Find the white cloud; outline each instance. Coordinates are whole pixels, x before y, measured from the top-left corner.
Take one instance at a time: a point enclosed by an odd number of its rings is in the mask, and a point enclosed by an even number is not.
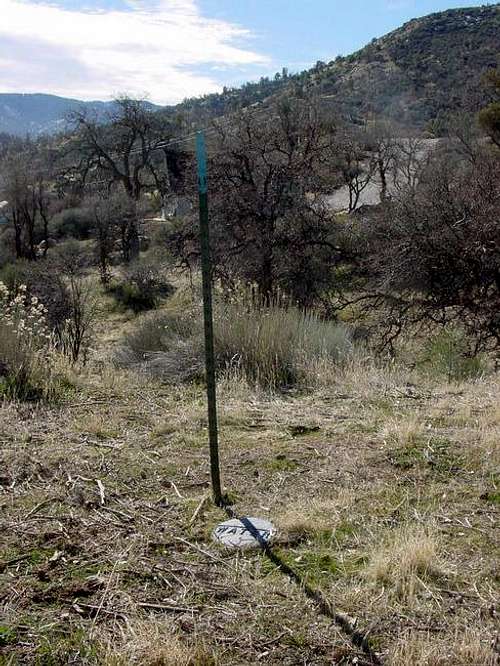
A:
[[[219,89],[220,85],[211,75],[199,72],[218,67],[249,68],[267,63],[267,57],[244,47],[251,33],[236,25],[202,16],[195,0],[126,0],[127,9],[70,10],[43,0],[0,0],[0,90],[4,92],[46,92],[86,99],[107,99],[120,92],[142,95],[148,93],[153,101],[172,103],[189,96],[207,93]]]

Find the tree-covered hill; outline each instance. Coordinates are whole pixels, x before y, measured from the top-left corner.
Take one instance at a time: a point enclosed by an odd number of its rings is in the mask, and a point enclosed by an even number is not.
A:
[[[482,81],[483,74],[490,68],[498,66],[500,50],[500,4],[474,8],[449,10],[413,20],[380,39],[376,39],[359,51],[346,57],[338,57],[330,63],[319,62],[311,69],[291,75],[285,70],[272,78],[263,77],[259,82],[247,83],[239,89],[227,89],[222,93],[185,101],[181,106],[196,111],[219,114],[237,107],[261,103],[284,89],[307,95],[314,91],[325,97],[347,116],[354,120],[368,117],[373,114],[389,116],[401,122],[421,126],[448,114],[463,110],[476,112],[488,99]]]
[[[323,94],[330,95],[351,114],[365,117],[369,113],[384,114],[414,124],[421,124],[459,110],[474,111],[486,101],[482,78],[485,71],[499,64],[500,44],[500,5],[475,8],[450,10],[411,21],[395,31],[372,42],[357,53],[324,66],[320,65],[308,73],[306,79],[307,84],[315,87]]]

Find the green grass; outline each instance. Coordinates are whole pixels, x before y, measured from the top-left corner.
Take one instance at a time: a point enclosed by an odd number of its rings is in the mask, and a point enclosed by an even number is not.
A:
[[[91,639],[87,630],[80,628],[73,628],[68,635],[63,632],[66,630],[61,627],[60,634],[53,630],[48,634],[43,637],[44,639],[38,648],[33,661],[34,666],[64,666],[71,663],[86,664],[99,664],[100,650]]]
[[[478,378],[486,372],[487,367],[484,357],[480,355],[473,355],[469,349],[469,342],[464,334],[458,329],[447,328],[429,340],[420,356],[419,366],[434,375],[444,377],[450,382]]]
[[[336,553],[333,549],[326,546],[321,547],[314,541],[310,547],[298,550],[276,549],[277,556],[293,569],[304,582],[314,587],[323,587],[341,579],[350,579],[359,572],[368,559],[361,555],[346,556]],[[265,562],[263,566],[264,571],[270,571],[275,567],[271,562]]]
[[[17,634],[14,628],[4,625],[0,625],[0,648],[10,645],[15,644],[17,640]]]
[[[396,448],[389,452],[389,458],[392,465],[397,468],[404,470],[409,470],[414,468],[418,468],[430,471],[440,475],[447,475],[461,471],[462,461],[461,456],[453,451],[453,443],[447,439],[442,437],[435,437],[428,439],[421,437],[417,437],[415,442],[408,445]]]
[[[490,492],[484,493],[480,498],[487,502],[496,505],[500,505],[500,492],[498,491],[492,491],[494,492]]]
[[[339,547],[342,545],[356,534],[356,526],[349,521],[343,520],[335,529],[332,534],[332,536]]]
[[[278,454],[275,458],[266,464],[266,467],[271,471],[278,472],[282,472],[293,471],[297,469],[298,465],[296,461],[287,458],[285,454]]]

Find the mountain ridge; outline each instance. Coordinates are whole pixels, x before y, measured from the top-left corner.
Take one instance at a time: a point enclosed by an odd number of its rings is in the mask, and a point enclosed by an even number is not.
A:
[[[190,113],[194,119],[221,115],[239,108],[266,103],[276,95],[287,91],[291,94],[305,95],[317,93],[331,102],[340,113],[354,122],[363,122],[366,118],[381,115],[407,125],[420,127],[438,123],[448,115],[461,111],[474,112],[489,101],[481,78],[487,69],[499,66],[500,42],[500,3],[478,7],[451,9],[412,19],[350,55],[340,56],[328,63],[320,62],[301,73],[289,74],[286,68],[272,78],[262,76],[259,82],[249,82],[237,88],[224,87],[223,92],[187,99],[178,104],[165,107],[151,104],[151,108]],[[87,108],[103,118],[113,107],[113,102],[95,101],[85,102],[53,95],[0,93],[0,132],[40,135],[64,129],[64,119],[71,108]]]
[[[38,136],[42,134],[51,134],[65,129],[67,116],[72,110],[83,109],[96,114],[98,118],[105,119],[106,115],[112,112],[115,105],[115,101],[85,101],[42,93],[0,93],[0,132],[17,135],[28,135]],[[154,109],[160,109],[160,106],[147,102]]]

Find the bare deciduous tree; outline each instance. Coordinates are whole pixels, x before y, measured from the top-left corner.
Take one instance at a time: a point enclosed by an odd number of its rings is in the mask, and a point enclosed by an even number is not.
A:
[[[390,122],[378,121],[369,128],[367,141],[371,154],[371,159],[374,166],[374,173],[377,177],[380,188],[380,202],[383,203],[390,197],[389,182],[392,173],[394,172],[397,154],[398,140],[396,129]]]
[[[331,119],[325,116],[320,106],[312,102],[282,100],[275,106],[257,114],[244,111],[227,120],[215,123],[216,138],[211,147],[214,155],[210,165],[210,200],[213,252],[217,274],[227,284],[240,279],[256,283],[263,298],[269,298],[276,288],[280,287],[305,305],[331,280],[337,246],[334,241],[335,227],[331,213],[323,203],[322,193],[330,190],[331,168],[331,152],[334,146],[335,127]],[[178,227],[172,235],[173,251],[187,259],[196,252],[196,226],[189,229]]]
[[[115,100],[115,108],[104,121],[83,111],[75,111],[70,116],[70,121],[76,133],[71,148],[77,156],[77,171],[84,182],[95,180],[104,181],[110,185],[120,183],[129,197],[137,201],[144,190],[153,186],[163,193],[169,190],[169,178],[164,166],[169,152],[166,147],[163,152],[157,150],[171,135],[171,128],[143,102],[127,97],[122,97]]]
[[[54,196],[50,189],[50,182],[48,168],[43,162],[40,157],[29,152],[22,152],[15,154],[10,154],[2,161],[2,181],[0,185],[1,197],[8,202],[5,212],[14,230],[15,249],[17,258],[32,260],[37,259],[37,242],[40,238],[44,240],[43,255],[45,256],[48,246],[48,228],[51,206],[54,200]]]
[[[377,169],[377,162],[376,157],[369,149],[369,137],[351,129],[345,128],[337,138],[332,166],[341,176],[341,182],[348,188],[349,198],[348,212],[353,212],[358,207],[361,195],[365,189],[369,186],[373,179]]]
[[[137,204],[145,193],[157,193],[163,201],[170,192],[180,187],[182,177],[180,164],[185,157],[174,149],[165,145],[165,141],[172,137],[173,129],[171,124],[148,107],[147,103],[127,97],[115,99],[115,108],[105,123],[83,111],[74,112],[70,119],[75,131],[75,137],[68,152],[77,158],[70,163],[68,178],[73,181],[77,177],[82,183],[101,191],[104,184],[109,194],[116,185],[121,186],[130,203],[123,212],[121,229],[124,261],[131,261],[138,256],[138,233],[136,216]]]
[[[415,190],[420,177],[422,165],[425,163],[427,155],[424,143],[420,137],[416,136],[409,136],[398,140],[395,152],[393,174],[392,178],[394,189],[400,192],[404,190],[411,191]]]
[[[92,331],[96,315],[95,294],[91,284],[86,277],[84,271],[86,259],[77,242],[67,244],[57,252],[55,266],[60,273],[66,285],[68,302],[68,315],[60,337],[60,343],[63,350],[74,364],[81,358],[85,362],[92,335]]]

